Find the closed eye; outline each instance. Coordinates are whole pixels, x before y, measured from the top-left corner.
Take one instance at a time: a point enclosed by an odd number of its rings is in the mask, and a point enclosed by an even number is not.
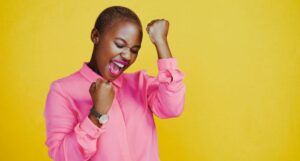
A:
[[[123,48],[124,46],[124,45],[114,42],[115,45],[119,48]]]
[[[140,46],[135,46],[130,49],[130,50],[132,53],[137,54],[139,52]],[[121,49],[122,48],[126,47],[124,44],[117,41],[114,41],[114,43],[117,47]]]
[[[136,45],[131,48],[131,49],[133,53],[138,53],[141,47],[140,45]]]
[[[132,49],[131,52],[137,54],[139,51],[139,49]]]

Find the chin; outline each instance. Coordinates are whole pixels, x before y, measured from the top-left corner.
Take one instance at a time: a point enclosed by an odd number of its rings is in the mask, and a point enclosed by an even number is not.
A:
[[[116,76],[111,76],[108,72],[108,76],[102,78],[104,78],[104,79],[109,81],[113,81],[119,77],[122,73],[121,74]]]
[[[110,81],[112,81],[116,79],[124,73],[120,73],[120,74],[116,76],[110,77]]]
[[[124,69],[117,75],[115,75],[111,74],[109,70],[107,71],[106,76],[107,77],[103,77],[107,80],[112,81],[116,79],[123,74],[126,69]]]

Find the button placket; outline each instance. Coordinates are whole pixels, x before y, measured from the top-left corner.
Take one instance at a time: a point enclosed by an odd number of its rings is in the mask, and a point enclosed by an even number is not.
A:
[[[127,156],[129,156],[130,160],[128,161],[133,161],[132,158],[129,148],[127,133],[126,125],[126,121],[124,117],[124,115],[122,109],[125,109],[121,107],[122,105],[121,99],[120,99],[121,97],[119,92],[117,92],[116,99],[116,107],[120,113],[120,114],[122,118],[122,123],[124,132],[123,135],[126,140],[123,140],[125,144],[124,146],[125,148],[125,153],[122,155]]]

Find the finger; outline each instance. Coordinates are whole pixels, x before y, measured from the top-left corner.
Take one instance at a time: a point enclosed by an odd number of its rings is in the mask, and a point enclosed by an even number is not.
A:
[[[169,21],[165,19],[161,20],[164,22],[168,25],[169,23]]]
[[[146,31],[149,32],[150,24],[149,22],[146,28]]]
[[[96,87],[96,83],[94,82],[90,85],[89,92],[92,93],[93,93]]]
[[[165,21],[167,25],[169,25],[169,21],[164,19],[164,21]]]
[[[107,85],[111,85],[111,81],[107,81],[105,82]]]
[[[150,32],[151,29],[153,29],[149,26],[148,28],[147,26],[147,30],[146,28],[148,35]]]
[[[156,20],[152,20],[148,25],[150,26],[154,23],[160,20],[158,19],[154,19]]]
[[[152,28],[150,24],[148,27],[147,25],[147,29],[146,29],[148,33],[149,33]]]
[[[147,26],[151,26],[154,22],[159,21],[159,19],[155,19],[153,20],[150,22],[149,22]]]
[[[154,19],[156,20],[153,20],[149,23],[148,24],[146,28],[146,30],[149,34],[150,28],[155,22],[159,21],[159,19],[158,19]]]
[[[103,81],[99,78],[96,80],[96,87],[99,87],[100,85]]]

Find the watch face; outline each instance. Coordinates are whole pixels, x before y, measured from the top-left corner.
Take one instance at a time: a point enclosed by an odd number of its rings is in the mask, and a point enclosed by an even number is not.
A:
[[[107,122],[109,118],[107,114],[102,115],[99,119],[99,121],[102,125],[103,124]]]

